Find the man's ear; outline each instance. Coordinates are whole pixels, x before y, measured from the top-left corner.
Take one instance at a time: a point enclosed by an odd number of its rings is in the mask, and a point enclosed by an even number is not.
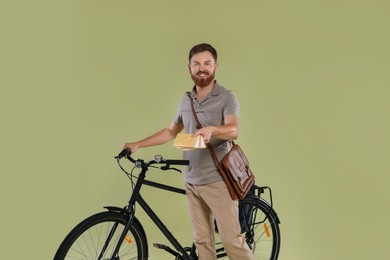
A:
[[[188,69],[191,75],[191,67],[189,63],[188,65]]]

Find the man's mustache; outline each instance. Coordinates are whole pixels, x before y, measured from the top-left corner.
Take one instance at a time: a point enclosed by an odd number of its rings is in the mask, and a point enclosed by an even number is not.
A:
[[[200,74],[204,74],[208,76],[209,74],[209,72],[207,71],[198,71],[200,72],[196,72],[198,73],[195,75],[200,76]]]

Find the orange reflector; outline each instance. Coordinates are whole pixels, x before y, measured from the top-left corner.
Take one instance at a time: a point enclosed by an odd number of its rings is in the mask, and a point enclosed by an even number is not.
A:
[[[265,234],[266,232],[267,237],[270,237],[271,236],[268,228],[266,224],[264,224]]]
[[[127,234],[125,238],[126,240],[129,244],[132,243],[132,240]]]

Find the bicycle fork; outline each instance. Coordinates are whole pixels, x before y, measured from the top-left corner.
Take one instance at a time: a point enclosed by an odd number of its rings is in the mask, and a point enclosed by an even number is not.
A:
[[[111,230],[108,237],[107,238],[105,242],[101,252],[98,258],[98,260],[101,260],[104,255],[105,252],[115,232],[118,226],[118,223],[115,223],[111,229]],[[112,255],[111,259],[114,259]]]
[[[129,218],[123,231],[121,235],[110,259],[112,260],[116,260],[119,251],[122,243],[125,239],[128,230],[130,230],[134,217],[134,206],[138,196],[140,189],[145,178],[146,172],[148,170],[146,167],[142,167],[142,170],[138,178],[138,180],[135,186],[132,194],[129,201],[126,211],[128,214]],[[110,233],[110,236],[112,236],[113,232],[115,232],[117,225],[118,224],[114,225]],[[106,243],[107,245],[110,239],[112,238],[108,237]],[[100,258],[100,256],[98,260],[102,259]]]

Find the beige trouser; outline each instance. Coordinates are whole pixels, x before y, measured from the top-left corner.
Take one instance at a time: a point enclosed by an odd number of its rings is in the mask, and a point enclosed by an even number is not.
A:
[[[216,256],[214,236],[214,218],[216,219],[220,236],[227,254],[230,260],[253,260],[254,258],[244,238],[240,233],[240,228],[238,212],[238,200],[232,200],[225,184],[222,180],[211,184],[197,186],[186,183],[186,192],[189,211],[194,231],[194,240],[198,253],[199,260],[216,260]]]

